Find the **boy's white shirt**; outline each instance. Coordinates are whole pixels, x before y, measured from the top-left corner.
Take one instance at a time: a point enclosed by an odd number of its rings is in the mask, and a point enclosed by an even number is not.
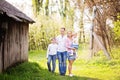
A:
[[[48,55],[56,55],[57,53],[58,46],[55,42],[55,44],[52,43],[48,45],[47,54],[46,58],[47,57],[48,59]]]
[[[65,34],[62,38],[62,35],[58,35],[56,38],[58,46],[58,50],[56,51],[62,52],[67,51],[65,44],[67,37]]]

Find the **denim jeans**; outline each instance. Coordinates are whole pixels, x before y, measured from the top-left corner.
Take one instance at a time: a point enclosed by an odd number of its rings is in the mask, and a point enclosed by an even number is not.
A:
[[[59,63],[59,71],[60,75],[65,75],[66,71],[66,67],[67,63],[66,65],[67,55],[67,51],[63,52],[57,52],[57,55]]]
[[[56,67],[56,55],[50,55],[49,54],[47,63],[48,69],[49,71],[54,72]],[[51,66],[51,61],[52,63],[52,69]]]

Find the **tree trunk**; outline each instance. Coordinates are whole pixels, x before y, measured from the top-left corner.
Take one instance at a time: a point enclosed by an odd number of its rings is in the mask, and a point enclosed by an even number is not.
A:
[[[101,48],[104,52],[105,56],[109,59],[111,59],[111,58],[108,52],[102,43],[97,36],[95,32],[93,32],[93,35],[95,39]]]

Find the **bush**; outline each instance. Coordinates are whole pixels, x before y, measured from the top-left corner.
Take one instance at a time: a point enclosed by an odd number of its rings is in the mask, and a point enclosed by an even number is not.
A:
[[[119,19],[115,22],[114,23],[114,30],[113,28],[114,32],[114,35],[115,39],[114,37],[115,43],[119,44],[120,40],[120,12],[117,17]]]

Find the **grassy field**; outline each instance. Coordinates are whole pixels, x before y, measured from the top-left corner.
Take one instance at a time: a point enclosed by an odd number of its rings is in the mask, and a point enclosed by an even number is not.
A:
[[[26,62],[19,65],[13,68],[7,70],[7,71],[2,74],[0,74],[0,80],[120,80],[120,60],[119,55],[120,57],[120,48],[116,48],[112,50],[112,53],[114,57],[115,58],[111,60],[107,60],[102,53],[103,52],[99,52],[97,56],[90,60],[88,56],[89,56],[89,50],[83,47],[82,46],[79,50],[79,55],[78,59],[74,62],[73,69],[73,71],[74,77],[69,77],[67,71],[66,76],[61,76],[59,75],[58,66],[58,61],[56,62],[57,64],[55,73],[52,73],[47,70],[46,59],[46,51],[30,51],[29,54],[29,62]]]

